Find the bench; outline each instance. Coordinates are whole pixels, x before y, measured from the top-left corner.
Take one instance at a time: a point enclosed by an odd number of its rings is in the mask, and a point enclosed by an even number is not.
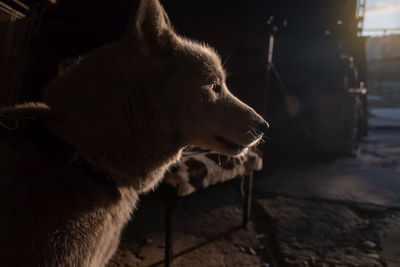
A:
[[[242,178],[241,190],[243,199],[243,212],[242,227],[247,227],[249,220],[251,209],[251,204],[253,180],[253,171],[262,169],[262,155],[260,150],[256,149],[251,149],[243,159],[227,157],[211,151],[196,148],[188,152],[184,152],[181,162],[181,164],[165,175],[165,182],[169,185],[166,191],[165,241],[165,259],[164,257],[165,266],[170,266],[174,257],[184,254],[194,249],[190,248],[174,256],[173,247],[173,232],[175,224],[175,206],[177,198],[182,198],[202,189],[231,180],[238,177]]]

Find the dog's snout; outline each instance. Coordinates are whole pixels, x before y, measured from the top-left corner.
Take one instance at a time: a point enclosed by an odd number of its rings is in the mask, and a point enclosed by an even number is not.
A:
[[[269,131],[270,126],[269,126],[268,122],[265,121],[263,122],[259,124],[258,123],[257,129],[259,133],[263,133],[264,135],[268,135],[267,134]]]

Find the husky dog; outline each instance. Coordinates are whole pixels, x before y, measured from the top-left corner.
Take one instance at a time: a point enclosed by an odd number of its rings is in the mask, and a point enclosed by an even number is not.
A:
[[[230,93],[225,82],[226,77],[219,57],[215,51],[206,45],[183,38],[175,33],[163,8],[157,0],[141,0],[136,13],[129,23],[127,33],[121,40],[98,49],[87,55],[79,64],[51,82],[43,91],[41,104],[30,103],[0,109],[0,219],[0,266],[105,266],[117,248],[121,230],[130,218],[138,200],[138,195],[152,189],[159,183],[169,166],[178,161],[185,146],[195,145],[233,156],[242,155],[262,138],[262,133],[268,126],[261,116]],[[27,123],[33,117],[41,118]]]

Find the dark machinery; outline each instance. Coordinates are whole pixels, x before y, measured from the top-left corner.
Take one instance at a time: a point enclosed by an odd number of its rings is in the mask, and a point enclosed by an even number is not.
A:
[[[357,20],[356,15],[357,1],[319,1],[309,0],[307,1],[284,1],[280,2],[272,1],[269,5],[269,29],[270,43],[270,57],[268,69],[268,94],[267,115],[271,121],[274,143],[271,148],[278,154],[286,154],[290,153],[320,157],[323,155],[332,156],[352,154],[356,147],[356,142],[366,134],[367,124],[366,90],[365,85],[366,78],[365,71],[365,39],[357,36]]]

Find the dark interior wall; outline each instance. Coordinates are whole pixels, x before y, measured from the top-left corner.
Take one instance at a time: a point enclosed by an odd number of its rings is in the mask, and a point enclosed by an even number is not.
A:
[[[41,90],[45,87],[50,80],[57,75],[57,66],[67,58],[77,57],[105,44],[116,40],[122,37],[126,28],[126,23],[136,1],[126,0],[111,1],[99,0],[87,0],[83,1],[77,0],[59,0],[56,5],[44,5],[40,4],[45,1],[30,0],[25,2],[38,12],[43,13],[40,27],[38,32],[32,36],[29,57],[26,63],[27,65],[23,81],[22,93],[20,97],[21,101],[28,100],[37,100]]]
[[[87,0],[83,1],[77,0],[58,0],[57,4],[47,9],[40,31],[41,38],[46,41],[49,49],[54,50],[67,56],[72,56],[88,52],[88,51],[105,44],[116,40],[122,37],[125,32],[127,20],[137,1],[127,0],[110,1],[102,0]]]

